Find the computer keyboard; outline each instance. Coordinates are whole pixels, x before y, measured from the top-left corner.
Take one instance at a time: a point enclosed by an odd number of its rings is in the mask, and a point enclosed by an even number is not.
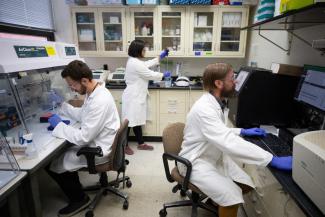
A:
[[[244,139],[257,145],[263,149],[270,152],[271,153],[276,156],[285,156],[292,155],[292,149],[289,144],[284,143],[280,138],[272,134],[268,134],[264,137],[244,137]]]

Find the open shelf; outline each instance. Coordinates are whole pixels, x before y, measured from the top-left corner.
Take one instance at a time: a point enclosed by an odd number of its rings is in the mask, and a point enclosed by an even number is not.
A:
[[[264,21],[259,22],[240,29],[243,30],[290,30],[294,30],[307,27],[318,25],[325,24],[325,3],[318,3],[296,10],[290,11],[286,13],[272,18]]]

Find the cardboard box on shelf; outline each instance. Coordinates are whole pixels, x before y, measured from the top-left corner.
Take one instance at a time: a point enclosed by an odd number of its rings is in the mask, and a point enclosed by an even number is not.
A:
[[[273,73],[288,75],[293,76],[301,76],[301,75],[303,72],[303,67],[301,66],[297,66],[285,64],[277,63],[272,63],[271,65],[271,69]]]

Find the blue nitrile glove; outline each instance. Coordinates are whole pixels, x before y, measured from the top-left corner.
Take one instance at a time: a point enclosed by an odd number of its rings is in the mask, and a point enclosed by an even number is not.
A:
[[[54,129],[57,125],[57,124],[61,122],[63,120],[56,114],[55,114],[51,116],[48,121],[50,123],[50,127],[51,125]]]
[[[70,120],[63,120],[61,121],[67,125],[71,124],[70,123]],[[53,131],[54,130],[54,126],[53,128],[52,125],[48,126],[47,129],[49,131]]]
[[[168,56],[169,51],[170,50],[166,49],[162,51],[160,55],[160,60],[161,60],[167,56]]]
[[[169,71],[165,71],[163,74],[163,76],[164,78],[169,77],[171,77],[171,72]]]
[[[248,129],[241,129],[241,130],[240,134],[244,136],[262,136],[262,137],[266,136],[266,133],[264,129],[260,128],[250,128]]]
[[[276,168],[280,170],[291,171],[292,169],[292,156],[279,157],[273,156],[271,163],[270,161],[270,166]]]

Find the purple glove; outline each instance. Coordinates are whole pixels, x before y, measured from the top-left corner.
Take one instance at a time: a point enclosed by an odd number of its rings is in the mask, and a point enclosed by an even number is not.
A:
[[[55,128],[57,125],[57,124],[61,122],[63,120],[56,114],[55,114],[51,116],[48,121],[49,122],[51,127]]]
[[[160,60],[161,60],[167,56],[168,56],[169,51],[170,50],[166,49],[162,51],[160,55]]]
[[[240,134],[244,136],[258,136],[265,137],[266,135],[266,133],[264,129],[260,128],[250,128],[248,129],[241,129],[241,130]]]
[[[169,71],[165,71],[163,74],[163,75],[164,78],[169,77],[167,78],[171,77],[171,72]]]
[[[291,171],[292,169],[292,156],[279,157],[273,156],[271,163],[270,161],[270,166],[276,168],[280,170]]]
[[[63,120],[61,121],[67,125],[71,124],[70,123],[70,120]],[[47,127],[48,132],[49,131],[53,131],[54,130],[54,126],[53,128],[51,125]]]

